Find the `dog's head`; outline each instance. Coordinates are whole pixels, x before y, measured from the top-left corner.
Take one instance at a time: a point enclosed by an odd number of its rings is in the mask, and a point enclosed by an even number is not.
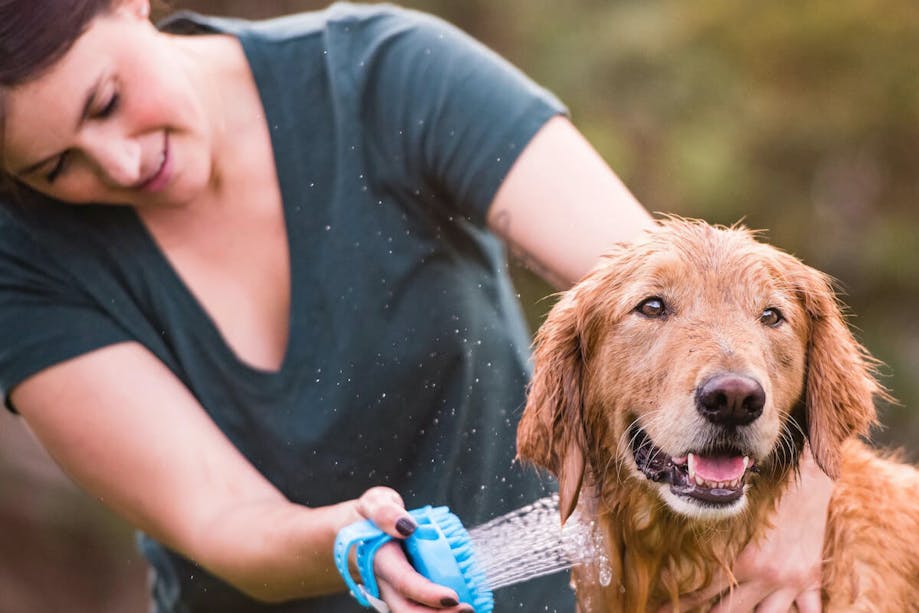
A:
[[[793,465],[806,436],[819,466],[832,478],[838,471],[840,446],[847,437],[866,433],[875,418],[872,395],[881,390],[871,373],[872,360],[847,329],[829,279],[790,255],[757,241],[747,229],[716,227],[697,221],[669,219],[635,242],[614,248],[594,270],[559,300],[538,332],[534,348],[535,371],[518,434],[518,456],[552,471],[559,479],[563,520],[573,511],[586,472],[600,490],[631,479],[655,491],[672,510],[691,517],[718,518],[733,516],[745,507],[748,488],[755,486],[751,471],[784,475]]]

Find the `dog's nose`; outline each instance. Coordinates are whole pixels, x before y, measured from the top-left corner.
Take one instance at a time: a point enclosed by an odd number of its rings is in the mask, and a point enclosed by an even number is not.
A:
[[[697,408],[704,417],[715,424],[738,426],[749,424],[761,415],[765,402],[765,393],[761,385],[755,380],[749,377],[733,374],[722,374],[711,377],[698,388],[696,394]]]

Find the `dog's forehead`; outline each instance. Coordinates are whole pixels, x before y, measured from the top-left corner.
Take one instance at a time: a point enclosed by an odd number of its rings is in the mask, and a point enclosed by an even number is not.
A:
[[[629,275],[632,293],[652,295],[655,291],[672,294],[678,293],[687,297],[724,301],[759,302],[773,300],[785,301],[793,298],[777,258],[780,251],[755,239],[752,233],[744,229],[728,228],[682,222],[665,225],[630,247],[628,258],[633,262],[633,272]]]

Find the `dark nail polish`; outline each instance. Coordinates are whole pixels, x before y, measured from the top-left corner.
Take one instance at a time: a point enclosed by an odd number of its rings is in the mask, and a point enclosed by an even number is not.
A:
[[[464,607],[460,609],[460,613],[475,613],[474,609],[471,607]]]
[[[410,535],[414,532],[416,528],[416,523],[412,519],[407,517],[403,517],[396,521],[396,529],[401,535],[406,537]]]
[[[454,598],[446,597],[441,600],[441,605],[444,607],[453,607],[459,605],[458,601]]]

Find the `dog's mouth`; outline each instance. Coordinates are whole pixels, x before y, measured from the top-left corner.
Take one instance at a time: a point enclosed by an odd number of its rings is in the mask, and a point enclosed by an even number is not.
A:
[[[659,483],[669,483],[672,494],[712,507],[729,506],[743,497],[748,474],[756,471],[753,460],[739,449],[726,447],[701,450],[681,456],[669,456],[654,444],[646,432],[634,424],[629,433],[632,451],[637,468],[649,479]]]

